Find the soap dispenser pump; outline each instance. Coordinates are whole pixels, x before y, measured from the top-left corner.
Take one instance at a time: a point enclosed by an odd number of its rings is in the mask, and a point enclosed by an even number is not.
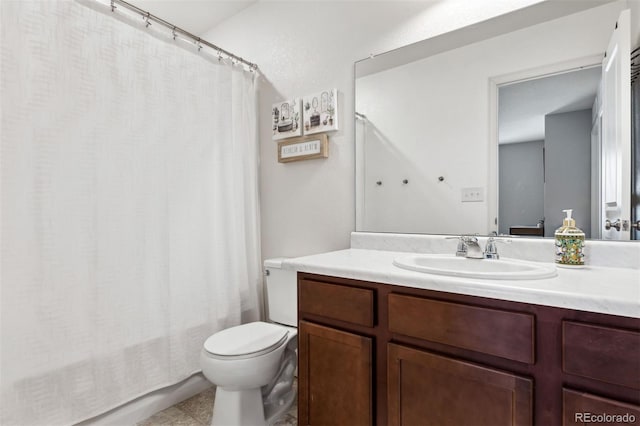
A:
[[[555,243],[556,251],[555,262],[559,265],[564,265],[572,267],[584,266],[584,255],[585,233],[576,227],[576,223],[572,216],[572,209],[562,210],[567,214],[563,221],[563,225],[555,231]]]

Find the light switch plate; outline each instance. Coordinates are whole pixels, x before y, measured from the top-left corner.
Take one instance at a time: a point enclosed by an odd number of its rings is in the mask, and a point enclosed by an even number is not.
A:
[[[461,202],[480,202],[484,201],[484,189],[481,187],[472,187],[470,188],[462,188],[461,193]]]

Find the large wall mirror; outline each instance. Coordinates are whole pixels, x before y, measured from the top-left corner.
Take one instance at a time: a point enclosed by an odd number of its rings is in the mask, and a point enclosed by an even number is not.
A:
[[[355,68],[356,196],[356,227],[358,231],[445,234],[503,234],[549,237],[562,222],[562,209],[573,209],[578,224],[591,239],[636,239],[631,213],[631,182],[634,171],[631,160],[632,131],[631,126],[630,51],[633,46],[633,2],[621,1],[544,2],[492,20],[357,62]],[[614,226],[605,229],[607,219],[612,226],[620,218],[620,231]]]

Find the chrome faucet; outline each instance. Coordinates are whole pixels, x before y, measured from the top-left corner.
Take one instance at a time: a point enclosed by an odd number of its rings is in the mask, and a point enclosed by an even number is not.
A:
[[[484,258],[484,254],[478,242],[477,237],[473,236],[463,237],[465,243],[467,247],[467,252],[465,257],[468,258],[480,259]]]
[[[485,257],[478,243],[477,237],[473,236],[460,236],[458,237],[446,237],[449,238],[455,238],[459,240],[456,252],[456,256],[470,258],[481,259]]]
[[[457,237],[446,237],[449,238],[455,238],[459,240],[456,252],[456,256],[475,259],[499,259],[499,255],[497,249],[497,241],[508,243],[512,241],[508,239],[502,240],[498,240],[493,236],[488,238],[484,252],[480,246],[477,237],[473,236],[463,236],[465,235]]]

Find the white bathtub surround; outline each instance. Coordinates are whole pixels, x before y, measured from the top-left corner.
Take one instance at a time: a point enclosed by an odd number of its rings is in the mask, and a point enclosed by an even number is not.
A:
[[[200,370],[199,355],[204,339],[222,328],[258,318],[258,286],[262,278],[259,247],[257,188],[256,96],[254,75],[201,58],[193,45],[190,50],[149,34],[140,19],[142,30],[71,1],[1,2],[2,113],[1,156],[1,338],[0,425],[49,425],[72,424],[97,415],[147,393],[179,382]]]
[[[640,243],[634,242],[625,243],[621,242],[588,241],[588,245],[594,242],[595,249],[591,256],[623,256],[628,267],[601,265],[602,261],[595,265],[593,261],[582,269],[558,268],[558,275],[554,278],[535,280],[487,280],[434,275],[406,270],[393,265],[393,260],[409,252],[455,254],[456,240],[448,240],[443,236],[431,235],[380,234],[352,233],[352,248],[333,252],[283,260],[283,268],[304,272],[398,285],[520,302],[640,318],[640,271],[638,267]],[[553,240],[519,239],[514,247],[503,245],[498,248],[502,257],[534,261],[553,262]],[[552,252],[549,257],[542,250],[547,248]]]
[[[146,419],[159,412],[182,402],[208,389],[211,389],[211,384],[200,372],[179,383],[147,394],[110,411],[77,424],[74,426],[111,426],[132,425]]]

